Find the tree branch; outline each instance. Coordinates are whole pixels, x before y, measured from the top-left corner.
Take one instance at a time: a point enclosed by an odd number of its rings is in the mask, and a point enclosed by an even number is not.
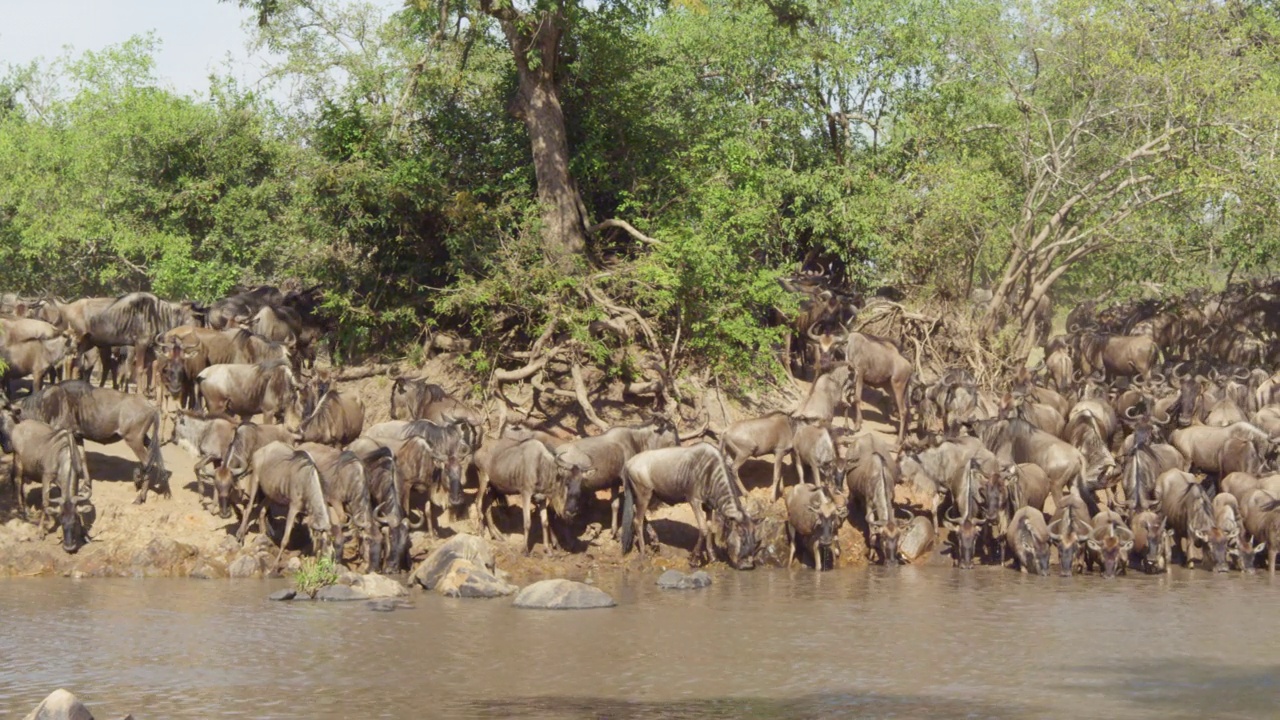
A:
[[[661,246],[662,242],[643,234],[626,221],[614,218],[616,219],[607,219],[588,228],[588,232],[594,234],[603,229],[614,228],[623,230],[640,242],[653,246]]]

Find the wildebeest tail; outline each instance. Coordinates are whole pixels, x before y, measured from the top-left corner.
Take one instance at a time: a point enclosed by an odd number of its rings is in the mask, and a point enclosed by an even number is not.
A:
[[[620,540],[624,554],[629,553],[634,545],[635,538],[634,534],[635,500],[631,480],[624,466],[621,476],[624,491],[621,524],[621,531]]]

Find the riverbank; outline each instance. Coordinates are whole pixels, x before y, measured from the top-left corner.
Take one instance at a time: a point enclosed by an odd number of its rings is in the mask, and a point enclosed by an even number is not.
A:
[[[0,577],[175,577],[205,579],[269,577],[287,573],[300,553],[290,550],[279,567],[274,563],[278,547],[269,539],[250,533],[242,547],[233,539],[239,520],[217,518],[203,506],[193,470],[194,458],[172,443],[161,448],[167,470],[171,471],[169,498],[152,492],[145,504],[135,506],[132,476],[137,460],[122,442],[104,446],[89,441],[85,447],[93,488],[95,512],[90,525],[90,542],[73,555],[62,551],[58,533],[47,533],[17,514],[12,491],[0,492]],[[574,552],[543,551],[536,519],[533,536],[538,545],[530,555],[524,555],[518,504],[499,512],[499,525],[506,535],[493,543],[499,564],[519,584],[555,577],[583,580],[601,571],[658,572],[667,569],[688,570],[688,553],[697,537],[691,509],[686,505],[657,508],[649,515],[663,542],[658,552],[642,558],[634,554],[623,557],[619,543],[611,537],[607,493],[601,493],[575,527],[580,531]],[[782,501],[772,501],[767,490],[772,471],[772,459],[747,461],[742,470],[743,480],[752,490],[748,505],[758,521],[764,548],[761,559],[765,564],[786,562],[785,511]],[[789,393],[779,391],[749,403],[721,397],[705,403],[713,427],[723,428],[732,421],[790,407],[806,388],[803,384]],[[365,404],[367,426],[389,419],[390,380],[385,375],[340,383],[341,388],[356,392]],[[444,538],[434,538],[423,532],[411,533],[414,564],[455,532],[475,533],[477,529],[472,518],[442,518]],[[861,533],[847,523],[841,529],[842,568],[866,564],[866,547]],[[462,383],[463,377],[439,357],[421,372],[427,376]],[[468,513],[474,507],[474,469],[466,491]],[[788,460],[784,472],[788,484],[796,481]],[[872,414],[868,427],[887,430]],[[0,477],[8,478],[7,458],[0,465]]]

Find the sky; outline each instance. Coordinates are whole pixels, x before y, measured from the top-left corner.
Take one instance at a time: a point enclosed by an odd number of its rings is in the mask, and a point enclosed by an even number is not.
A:
[[[235,77],[253,87],[262,77],[266,56],[251,56],[246,46],[249,34],[241,25],[252,14],[235,3],[215,0],[0,0],[0,68],[8,64],[25,64],[40,57],[49,62],[62,54],[64,46],[72,46],[76,54],[118,44],[133,36],[155,31],[162,43],[156,59],[156,72],[162,83],[181,93],[207,93],[210,72],[224,72],[225,59],[232,57]],[[399,6],[400,2],[376,0],[380,4]]]

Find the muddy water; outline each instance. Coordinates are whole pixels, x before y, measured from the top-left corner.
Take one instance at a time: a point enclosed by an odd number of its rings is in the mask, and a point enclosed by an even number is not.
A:
[[[183,718],[657,717],[662,718],[1028,717],[1054,715],[1132,718],[1273,717],[1280,697],[1280,643],[1275,613],[1280,587],[1271,577],[1180,573],[1168,578],[1035,578],[989,568],[963,573],[945,568],[882,570],[721,572],[713,588],[693,593],[659,592],[648,578],[599,577],[621,604],[613,610],[566,613],[516,611],[505,601],[462,601],[415,594],[416,608],[388,614],[370,612],[360,604],[269,604],[263,598],[282,583],[33,579],[0,583],[0,718],[20,717],[53,687],[66,686],[88,700],[98,717]]]

